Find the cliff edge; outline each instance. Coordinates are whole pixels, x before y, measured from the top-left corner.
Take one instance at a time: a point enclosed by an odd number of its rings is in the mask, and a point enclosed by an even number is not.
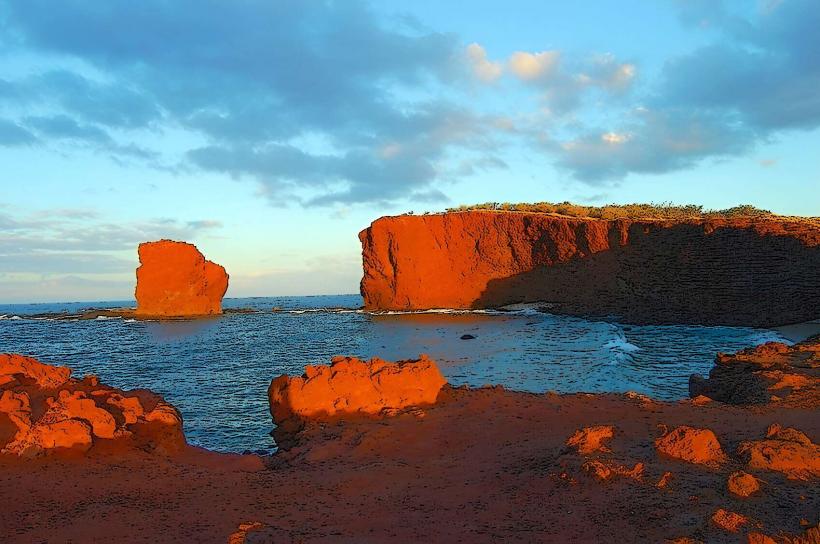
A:
[[[541,213],[475,210],[437,215],[381,217],[359,234],[363,250],[363,278],[360,286],[366,310],[415,310],[435,308],[493,308],[515,303],[545,302],[557,313],[617,318],[632,323],[683,323],[709,325],[774,326],[816,319],[820,305],[820,222],[774,216],[739,218],[707,217],[687,219],[598,219]]]

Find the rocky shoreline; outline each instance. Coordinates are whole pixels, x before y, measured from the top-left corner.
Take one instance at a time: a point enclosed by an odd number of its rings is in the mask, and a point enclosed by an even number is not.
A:
[[[386,392],[374,376],[393,363],[338,360],[352,379],[322,370],[308,370],[304,378],[319,379],[312,391],[329,387],[341,396],[332,404],[350,408],[318,415],[305,411],[288,450],[269,456],[217,454],[181,443],[178,448],[158,448],[131,441],[146,412],[129,420],[121,409],[110,408],[118,439],[92,434],[90,447],[0,455],[0,482],[15,493],[3,495],[0,521],[11,542],[125,540],[133,542],[319,542],[453,541],[592,542],[611,540],[659,542],[816,542],[820,501],[816,486],[820,473],[820,421],[817,417],[819,337],[789,347],[774,343],[717,359],[716,368],[737,364],[731,383],[760,380],[759,372],[782,372],[770,385],[769,400],[724,397],[724,383],[714,371],[707,389],[724,403],[701,394],[688,402],[659,402],[641,395],[531,394],[490,387],[475,389],[443,387],[432,402],[415,394],[392,395],[405,380],[399,379]],[[29,416],[36,427],[49,407],[77,396],[99,407],[103,398],[136,396],[107,388],[92,379],[72,380],[64,370],[48,371],[29,362],[27,368],[4,363],[3,398],[43,389]],[[415,380],[409,390],[423,392],[442,385],[434,378]],[[299,383],[295,391],[311,393],[304,384],[280,377],[276,391]],[[38,386],[31,369],[42,375],[56,372],[57,380]],[[86,412],[62,412],[62,417],[75,420],[90,417]],[[12,422],[4,407],[0,420],[4,429]],[[377,392],[357,395],[365,382]],[[411,370],[400,365],[391,377]]]

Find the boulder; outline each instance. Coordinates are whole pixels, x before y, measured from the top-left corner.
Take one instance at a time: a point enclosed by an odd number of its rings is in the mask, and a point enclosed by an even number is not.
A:
[[[609,451],[603,444],[614,436],[614,426],[594,426],[583,428],[577,431],[566,441],[566,445],[577,450],[581,454],[589,454],[600,451],[604,452]]]
[[[715,466],[725,461],[726,457],[714,432],[709,429],[700,429],[687,426],[680,426],[656,440],[654,444],[657,451],[664,455],[692,463]]]
[[[141,243],[138,250],[140,265],[136,271],[137,283],[135,293],[137,304],[136,315],[144,317],[192,317],[222,314],[222,300],[227,290],[229,277],[223,267],[205,259],[195,246],[187,243],[168,240]]]
[[[730,475],[727,482],[727,488],[730,493],[736,496],[746,498],[760,490],[760,480],[754,476],[743,471],[737,471]]]
[[[411,407],[435,403],[440,390],[446,381],[433,361],[423,354],[418,360],[390,362],[376,358],[366,361],[353,357],[333,357],[330,366],[306,366],[304,374],[300,377],[281,376],[273,380],[269,388],[270,409],[274,421],[278,426],[290,421],[326,417],[347,414],[380,414]]]
[[[749,468],[775,471],[783,473],[790,479],[809,480],[807,479],[820,477],[820,446],[816,445],[801,431],[791,428],[783,428],[777,424],[769,426],[765,439],[757,441],[746,441],[741,443],[738,451],[746,460]]]
[[[44,455],[70,450],[85,452],[98,445],[115,443],[121,448],[172,453],[185,445],[181,416],[175,408],[150,391],[127,392],[99,384],[96,377],[90,376],[82,380],[72,379],[68,368],[48,366],[28,357],[0,355],[0,376],[14,376],[0,385],[0,431],[0,453],[25,457]]]

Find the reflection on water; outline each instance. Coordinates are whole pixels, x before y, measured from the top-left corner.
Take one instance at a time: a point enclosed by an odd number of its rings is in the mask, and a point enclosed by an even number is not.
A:
[[[124,388],[146,387],[160,393],[182,410],[189,442],[224,452],[273,448],[266,392],[271,379],[281,374],[300,374],[305,364],[327,363],[331,355],[379,356],[386,359],[408,359],[425,352],[438,361],[450,383],[476,386],[499,383],[516,390],[574,392],[623,392],[631,390],[666,399],[685,398],[689,373],[709,371],[716,351],[732,351],[769,340],[783,339],[774,331],[724,327],[667,326],[630,326],[526,311],[506,314],[485,313],[372,315],[354,310],[362,304],[359,296],[227,299],[226,308],[254,307],[261,313],[227,315],[199,321],[149,322],[115,319],[83,321],[12,320],[10,316],[61,310],[76,311],[84,305],[0,306],[0,352],[22,352],[54,364],[67,364],[79,375],[95,372],[105,383]],[[460,339],[469,333],[475,339]]]

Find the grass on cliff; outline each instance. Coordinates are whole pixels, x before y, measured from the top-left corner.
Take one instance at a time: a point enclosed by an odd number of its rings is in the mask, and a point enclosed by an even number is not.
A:
[[[776,215],[769,211],[760,209],[750,205],[742,205],[720,210],[704,210],[702,206],[696,205],[674,205],[670,203],[628,204],[613,204],[601,206],[586,206],[565,202],[561,203],[539,202],[537,203],[488,203],[472,205],[465,205],[445,210],[449,213],[476,210],[515,211],[524,212],[551,213],[574,217],[585,217],[601,219],[638,218],[669,219],[685,219],[710,217],[721,218],[754,217],[771,216]]]

